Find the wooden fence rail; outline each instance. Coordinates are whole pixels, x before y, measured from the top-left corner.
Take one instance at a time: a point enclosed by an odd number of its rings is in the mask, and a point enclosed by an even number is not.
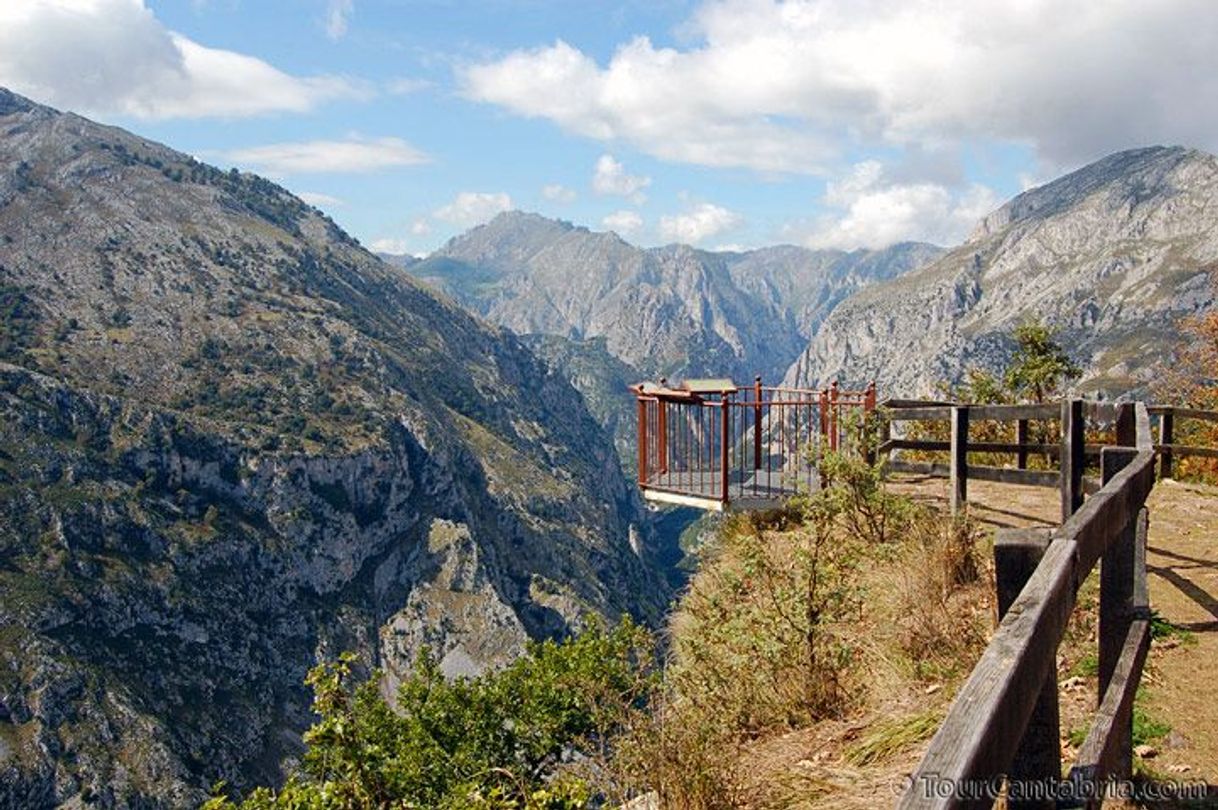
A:
[[[1149,607],[1146,590],[1145,552],[1147,517],[1145,502],[1155,480],[1155,452],[1148,411],[1142,403],[1123,405],[1108,413],[1074,400],[1063,405],[1060,414],[1066,428],[1061,481],[1078,479],[1082,458],[1081,425],[1084,415],[1105,413],[1116,422],[1117,445],[1101,449],[1102,486],[1054,530],[1019,530],[1000,533],[995,546],[996,577],[1002,622],[953,704],[898,803],[901,808],[988,807],[1004,791],[1010,807],[1097,806],[1109,778],[1128,778],[1132,762],[1132,705],[1149,644]],[[1056,656],[1080,586],[1101,558],[1099,645],[1100,701],[1093,724],[1065,781],[1061,777]],[[968,410],[953,408],[953,460],[965,454]],[[1066,494],[1082,497],[1081,488]]]
[[[1085,442],[1086,422],[1115,424],[1119,432],[1122,420],[1131,420],[1131,403],[1103,403],[1069,400],[1058,403],[1023,405],[967,405],[904,399],[880,403],[891,423],[916,422],[947,422],[951,427],[950,440],[894,438],[887,432],[878,448],[881,457],[897,451],[947,452],[947,463],[888,458],[889,470],[950,478],[952,483],[950,501],[954,513],[967,501],[967,482],[972,479],[1061,489],[1063,522],[1081,506],[1084,496],[1098,491],[1103,483],[1099,477],[1086,475],[1087,466],[1098,467],[1103,445]],[[1159,477],[1173,477],[1175,458],[1187,456],[1218,458],[1218,448],[1174,443],[1174,431],[1178,420],[1189,419],[1218,422],[1218,412],[1170,406],[1148,406],[1147,414],[1158,418],[1158,441],[1152,444],[1160,459]],[[1016,442],[971,441],[968,426],[984,421],[1015,422]],[[1061,442],[1055,443],[1029,441],[1029,422],[1055,422],[1061,425]],[[970,463],[970,453],[1013,454],[1015,466],[1001,467]],[[1028,470],[1029,456],[1038,455],[1057,464],[1056,470]]]
[[[1174,444],[1176,423],[1184,419],[1212,422],[1218,422],[1218,411],[1203,410],[1172,406],[1151,406],[1147,409],[1152,416],[1157,416],[1159,420],[1159,433],[1156,448],[1160,457],[1160,477],[1169,478],[1174,475],[1174,461],[1177,456],[1195,456],[1213,458],[1218,458],[1218,448]]]

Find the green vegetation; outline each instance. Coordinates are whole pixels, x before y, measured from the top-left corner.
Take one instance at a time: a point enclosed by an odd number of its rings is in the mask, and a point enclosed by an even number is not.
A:
[[[21,289],[11,285],[0,283],[0,359],[20,364],[27,362],[29,356],[27,350],[37,345],[37,331],[40,321],[40,317],[35,305]]]
[[[711,808],[736,806],[749,776],[741,769],[749,744],[866,709],[874,690],[875,646],[904,673],[919,673],[919,662],[933,662],[937,674],[966,668],[983,644],[989,609],[961,618],[953,600],[967,585],[985,591],[972,527],[949,522],[884,488],[880,468],[836,452],[821,459],[827,485],[771,512],[730,515],[700,551],[700,567],[668,625],[665,668],[658,670],[649,633],[628,621],[609,631],[596,624],[571,640],[533,644],[526,655],[498,672],[446,681],[434,657],[425,652],[398,691],[395,707],[380,695],[377,676],[353,688],[351,656],[317,667],[309,677],[319,721],[304,736],[309,748],[299,769],[281,790],[258,789],[239,803],[218,795],[207,810],[400,807],[563,808],[605,806],[654,790],[663,806]],[[880,764],[932,734],[943,712],[938,704],[884,720],[845,751],[846,762],[861,768]]]
[[[315,691],[314,709],[320,718],[304,737],[309,747],[300,770],[280,791],[258,789],[239,805],[222,796],[207,802],[206,810],[292,808],[573,808],[587,805],[592,791],[580,768],[605,759],[607,742],[630,722],[655,684],[651,638],[646,631],[625,619],[614,631],[595,625],[569,641],[537,643],[507,668],[475,678],[445,679],[434,656],[424,651],[397,693],[397,712],[380,696],[375,678],[353,689],[350,684],[352,655],[314,669],[307,680]]]
[[[1069,357],[1065,351],[1053,338],[1053,332],[1042,323],[1030,322],[1015,328],[1014,335],[1017,347],[1014,355],[1003,376],[1005,388],[1017,397],[1029,398],[1038,403],[1052,398],[1064,384],[1081,376],[1081,370]]]
[[[1165,640],[1171,638],[1177,639],[1184,644],[1196,644],[1196,636],[1189,630],[1179,626],[1162,617],[1155,609],[1151,611],[1151,636],[1153,640]]]
[[[1151,389],[1157,403],[1207,410],[1218,410],[1218,310],[1182,319],[1177,328],[1182,339],[1173,355],[1159,364]],[[1178,444],[1213,447],[1218,446],[1218,422],[1184,419],[1177,419],[1173,427],[1173,442]],[[1176,458],[1173,474],[1175,478],[1199,480],[1211,484],[1218,483],[1218,459],[1185,456]],[[1218,271],[1212,276],[1212,286],[1218,292]]]

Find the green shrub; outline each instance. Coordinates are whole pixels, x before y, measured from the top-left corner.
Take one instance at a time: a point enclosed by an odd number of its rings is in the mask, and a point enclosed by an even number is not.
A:
[[[647,631],[627,620],[610,632],[597,625],[566,641],[537,643],[508,667],[473,678],[445,679],[434,656],[425,650],[399,689],[396,710],[379,695],[376,678],[351,688],[352,654],[314,668],[307,681],[314,691],[314,710],[321,718],[303,737],[308,747],[300,770],[281,790],[257,789],[239,806],[245,810],[280,808],[571,808],[587,806],[593,791],[571,761],[604,762],[611,741],[643,708],[653,685],[651,640]],[[230,810],[235,804],[223,795],[208,802],[205,810]]]

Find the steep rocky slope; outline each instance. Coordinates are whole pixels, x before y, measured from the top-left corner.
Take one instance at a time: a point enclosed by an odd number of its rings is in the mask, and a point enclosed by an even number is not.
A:
[[[450,672],[468,671],[512,657],[529,637],[561,632],[587,613],[657,615],[668,592],[633,531],[637,507],[607,439],[573,388],[508,333],[489,327],[362,249],[318,212],[264,179],[215,169],[127,133],[42,107],[0,89],[0,806],[34,808],[81,800],[103,806],[191,806],[219,778],[238,787],[275,780],[310,719],[303,675],[316,658],[356,649],[365,665],[385,668],[389,687],[424,642],[433,646]]]
[[[451,241],[433,255],[410,268],[410,272],[442,288],[489,319],[520,334],[541,333],[577,340],[604,338],[606,351],[644,376],[729,376],[748,381],[757,372],[772,380],[781,375],[838,300],[873,281],[892,278],[937,256],[942,251],[929,245],[908,243],[873,252],[811,251],[789,245],[739,253],[713,253],[681,245],[641,250],[612,233],[599,233],[532,214],[510,212]]]
[[[1115,393],[1144,388],[1156,363],[1167,359],[1177,338],[1175,326],[1180,317],[1214,305],[1207,274],[1218,264],[1218,158],[1192,149],[1155,147],[1117,153],[1041,187],[1022,193],[983,220],[965,243],[933,263],[894,280],[864,288],[835,308],[785,378],[792,383],[821,384],[832,378],[854,383],[877,379],[884,391],[906,395],[931,393],[938,382],[958,380],[969,366],[1000,368],[1009,355],[1011,329],[1026,319],[1041,318],[1059,330],[1059,339],[1086,371],[1080,388]]]

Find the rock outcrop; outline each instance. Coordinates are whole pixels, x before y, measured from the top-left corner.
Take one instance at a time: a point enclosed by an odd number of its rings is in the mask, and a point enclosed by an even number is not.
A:
[[[508,332],[489,326],[364,250],[320,213],[265,179],[211,168],[166,147],[0,92],[0,807],[40,808],[75,802],[104,807],[193,807],[217,779],[241,787],[277,781],[311,719],[303,675],[318,659],[355,649],[366,670],[383,668],[389,690],[423,644],[431,645],[451,674],[505,662],[532,638],[567,632],[588,615],[658,617],[669,589],[633,530],[639,509],[608,440],[574,389]]]

